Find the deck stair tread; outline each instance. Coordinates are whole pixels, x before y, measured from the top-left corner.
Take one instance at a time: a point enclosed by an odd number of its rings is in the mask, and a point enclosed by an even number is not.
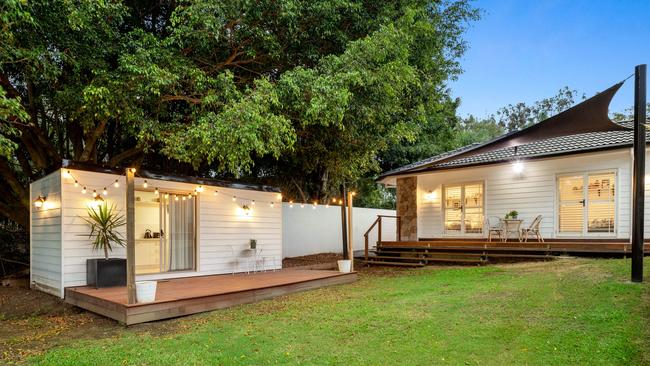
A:
[[[361,262],[368,264],[377,264],[395,266],[417,267],[422,267],[425,265],[422,263],[418,263],[400,262],[386,261],[364,260]]]
[[[459,258],[460,255],[457,254],[457,257],[424,257],[402,256],[370,256],[367,258],[379,259],[383,260],[387,259],[408,260],[429,261],[453,259],[464,260],[474,260],[478,258],[482,257],[482,255],[467,256],[467,258]],[[462,257],[466,257],[463,254]]]
[[[412,261],[416,260],[420,262],[448,262],[470,263],[486,262],[481,258],[455,258],[441,257],[419,258],[397,257],[388,257],[388,258],[376,256],[369,256],[367,263],[383,263],[385,259],[391,259],[391,261]],[[413,263],[411,262],[398,262],[401,263]]]

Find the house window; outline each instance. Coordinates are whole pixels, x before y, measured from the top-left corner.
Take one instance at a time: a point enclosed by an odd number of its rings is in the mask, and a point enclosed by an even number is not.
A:
[[[484,208],[483,183],[471,183],[469,184],[464,184],[445,186],[444,193],[444,224],[445,234],[452,235],[479,234],[483,234]]]
[[[183,193],[161,192],[136,191],[135,213],[136,245],[136,274],[143,274],[157,273],[182,270],[190,270],[195,268],[196,219],[196,197],[190,194]]]
[[[615,172],[599,172],[595,173],[584,173],[558,177],[559,203],[559,233],[580,235],[593,234],[615,234],[615,211],[616,207],[615,196],[616,191],[615,186],[616,176]]]

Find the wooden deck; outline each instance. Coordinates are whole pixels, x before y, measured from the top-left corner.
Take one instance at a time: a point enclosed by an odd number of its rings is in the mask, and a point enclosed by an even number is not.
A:
[[[534,241],[523,242],[515,241],[489,241],[481,239],[430,238],[417,241],[379,241],[374,249],[369,249],[367,255],[356,257],[368,264],[374,264],[418,267],[430,264],[443,262],[473,264],[482,264],[490,262],[505,260],[537,260],[552,259],[559,255],[614,257],[629,257],[631,253],[630,241],[613,239],[573,240],[547,240],[543,243]],[[645,245],[645,254],[650,256],[650,245]]]
[[[127,325],[175,317],[224,308],[240,304],[251,303],[287,294],[333,285],[355,282],[358,274],[326,270],[299,270],[285,269],[280,271],[249,274],[221,275],[193,277],[158,281],[156,297],[156,301],[151,303],[128,305],[126,287],[118,287],[97,289],[90,287],[71,287],[65,289],[65,301],[71,304],[113,319]]]

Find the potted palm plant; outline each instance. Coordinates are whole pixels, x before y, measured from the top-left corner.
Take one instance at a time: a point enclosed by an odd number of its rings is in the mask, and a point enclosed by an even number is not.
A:
[[[93,250],[104,251],[104,258],[87,259],[87,285],[97,287],[126,286],[126,259],[120,258],[109,258],[109,254],[113,249],[113,245],[125,246],[125,241],[118,229],[127,223],[123,215],[118,214],[113,205],[101,204],[101,205],[87,209],[87,217],[81,218],[90,225],[90,232],[88,236],[92,241]]]

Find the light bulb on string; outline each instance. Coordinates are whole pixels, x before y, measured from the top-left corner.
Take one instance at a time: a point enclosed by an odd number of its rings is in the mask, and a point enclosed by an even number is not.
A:
[[[79,185],[78,181],[75,180],[74,185],[74,186],[76,189]]]
[[[174,196],[175,201],[178,201],[179,199],[179,197],[178,196]]]
[[[156,186],[154,193],[155,195],[159,195],[159,191],[157,187]]]
[[[167,199],[169,198],[169,194],[165,194],[164,198],[165,196],[165,199]]]
[[[292,208],[293,208],[293,201],[289,201],[289,207]]]
[[[71,178],[72,176],[71,172],[69,171],[71,170],[67,170],[64,174],[64,178]]]
[[[186,199],[185,195],[184,197],[183,195],[182,200],[185,201]]]
[[[236,196],[233,196],[232,199],[233,202],[237,201],[236,200]]]
[[[119,184],[118,179],[116,179],[113,185],[115,188],[119,188]]]
[[[86,194],[87,192],[86,187],[83,187],[83,189],[81,191],[82,194]]]
[[[214,196],[218,196],[218,191],[215,190],[213,194]]]
[[[143,188],[147,188],[148,186],[147,180],[144,180],[143,184]]]
[[[300,208],[304,208],[304,203],[301,203],[300,206]]]
[[[251,204],[252,205],[254,206],[256,204],[254,199],[253,201],[252,199]]]
[[[276,196],[277,200],[280,201],[281,201],[282,197],[282,194],[280,193],[279,192]]]
[[[97,197],[97,193],[96,190],[93,190],[92,196],[95,197]]]
[[[108,195],[108,191],[107,190],[105,186],[102,192],[103,195],[106,196]]]
[[[274,208],[274,202],[271,202],[270,205],[271,208]]]

